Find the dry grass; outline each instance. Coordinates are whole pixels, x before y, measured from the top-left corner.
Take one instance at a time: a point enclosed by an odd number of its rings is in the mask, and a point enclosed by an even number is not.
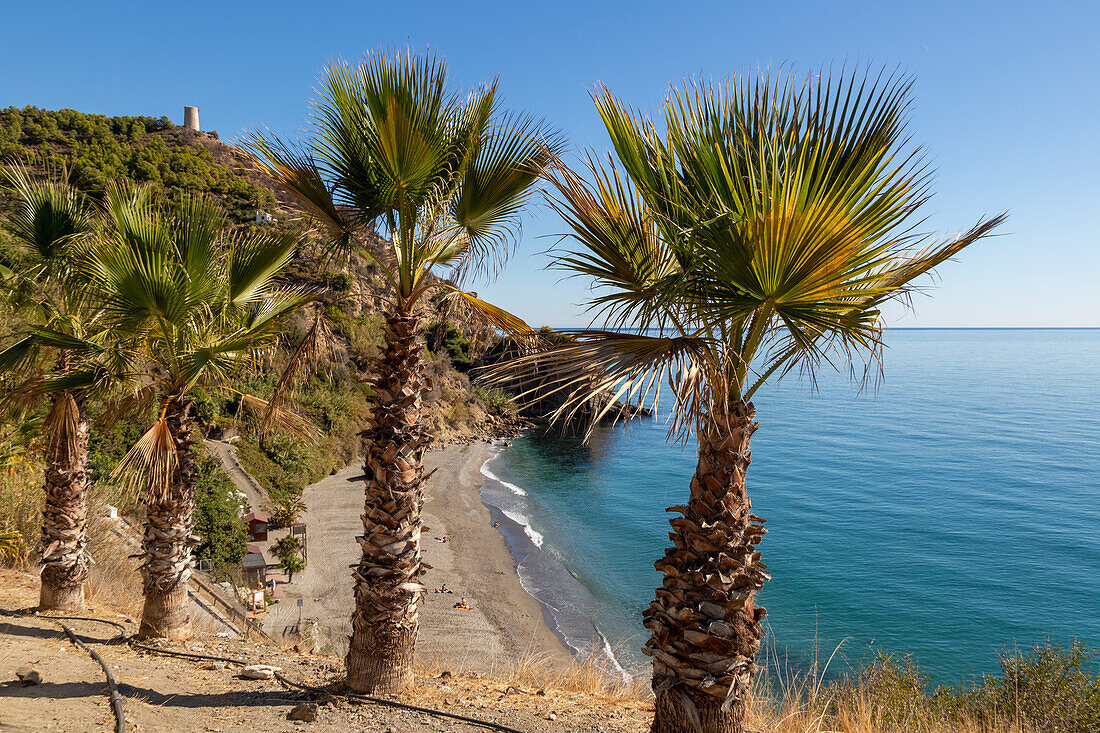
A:
[[[1064,649],[1042,644],[1030,650],[1009,652],[1002,657],[1002,674],[988,676],[973,687],[929,689],[928,680],[908,657],[879,656],[857,673],[826,683],[828,664],[797,675],[774,667],[759,677],[748,711],[749,730],[772,733],[1090,733],[1100,730],[1100,677],[1092,665],[1095,655],[1080,644]],[[644,670],[627,682],[598,662],[593,654],[588,661],[576,661],[566,667],[545,656],[530,656],[515,664],[494,668],[484,675],[474,672],[448,674],[447,693],[510,701],[513,706],[549,704],[562,708],[584,709],[626,720],[643,720],[652,714],[652,697]],[[446,673],[441,663],[419,668],[418,677],[433,681]],[[425,702],[445,694],[426,682],[416,692]]]
[[[21,565],[27,554],[29,547],[37,538],[40,531],[44,501],[44,493],[41,487],[41,473],[34,464],[23,463],[19,464],[9,464],[0,471],[0,533],[15,532],[20,535],[19,560],[16,564]]]
[[[490,680],[497,684],[535,691],[540,690],[548,693],[584,695],[593,699],[609,703],[632,702],[647,702],[650,696],[647,678],[635,677],[626,681],[593,655],[584,660],[574,660],[564,667],[556,658],[541,654],[529,654],[515,662],[492,663],[485,673],[461,673]],[[417,676],[434,678],[450,670],[444,662],[436,661],[418,665]]]
[[[129,616],[136,617],[140,614],[143,602],[141,579],[137,567],[138,559],[128,557],[139,551],[139,546],[119,530],[119,525],[106,517],[105,505],[93,499],[89,507],[88,550],[93,562],[85,589],[87,601],[92,604],[105,604]]]

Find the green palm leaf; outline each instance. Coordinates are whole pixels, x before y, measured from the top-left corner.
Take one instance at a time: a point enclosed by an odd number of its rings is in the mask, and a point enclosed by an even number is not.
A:
[[[1003,223],[1003,215],[984,220],[958,236],[941,239],[915,230],[929,191],[929,175],[918,150],[907,149],[905,127],[910,80],[887,75],[798,80],[789,74],[776,79],[740,77],[725,85],[694,83],[670,93],[664,108],[663,130],[626,106],[604,88],[594,98],[616,153],[616,161],[586,160],[587,176],[556,162],[553,204],[568,225],[576,247],[558,257],[558,267],[592,280],[595,288],[589,307],[611,327],[660,327],[686,338],[705,338],[707,394],[715,402],[746,400],[770,377],[801,368],[811,375],[820,364],[876,363],[881,350],[882,305],[906,297],[918,286],[918,279]],[[603,358],[590,361],[590,397],[618,395],[624,383],[639,384],[638,362]],[[582,362],[552,353],[581,354],[585,349],[565,344],[521,363],[556,365],[580,390]],[[675,423],[685,427],[700,413],[697,401],[677,406]],[[651,369],[668,368],[657,359]]]

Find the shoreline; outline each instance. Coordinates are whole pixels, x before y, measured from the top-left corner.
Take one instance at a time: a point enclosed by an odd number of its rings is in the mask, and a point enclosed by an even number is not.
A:
[[[479,442],[467,445],[452,445],[425,453],[425,471],[436,471],[427,483],[423,511],[422,553],[428,566],[422,581],[429,591],[421,600],[417,656],[419,665],[489,672],[535,657],[566,665],[575,659],[561,637],[552,630],[545,606],[525,589],[520,578],[518,564],[481,496],[482,466],[495,455],[488,443]],[[264,625],[276,633],[298,618],[297,598],[303,599],[302,618],[313,623],[319,649],[343,656],[346,652],[353,606],[351,568],[358,560],[360,550],[353,537],[361,534],[362,492],[359,482],[348,480],[361,474],[361,467],[354,464],[304,489],[303,499],[308,509],[303,518],[309,528],[307,568],[285,587],[286,600],[270,611]],[[465,596],[473,610],[454,610],[453,604]],[[454,594],[437,594],[432,591],[445,583]],[[434,540],[446,535],[446,544]]]
[[[637,672],[625,668],[612,646],[611,641],[597,623],[594,613],[597,603],[592,590],[569,566],[553,547],[544,547],[545,537],[530,524],[537,511],[526,489],[503,479],[488,466],[506,449],[495,445],[480,469],[483,479],[480,491],[482,501],[500,525],[499,530],[513,558],[516,573],[523,588],[543,609],[546,623],[575,659],[595,662],[608,674],[630,681]]]

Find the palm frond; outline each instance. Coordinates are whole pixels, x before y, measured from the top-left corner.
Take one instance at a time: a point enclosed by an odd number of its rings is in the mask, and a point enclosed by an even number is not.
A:
[[[724,84],[693,82],[668,94],[660,128],[601,87],[594,98],[615,150],[617,162],[586,161],[587,177],[558,162],[553,176],[554,204],[580,246],[557,259],[560,267],[594,281],[591,308],[612,327],[657,327],[708,338],[713,368],[706,373],[712,399],[747,399],[770,377],[799,369],[812,376],[819,365],[852,366],[863,360],[865,376],[881,355],[881,307],[886,301],[907,299],[920,277],[976,241],[991,234],[1005,217],[991,217],[958,237],[944,241],[917,231],[930,191],[929,171],[919,148],[910,149],[905,128],[912,80],[887,73],[824,75],[800,80],[790,72],[776,78],[742,75]]]
[[[0,353],[0,373],[18,373],[25,370],[36,354],[38,343],[33,335],[27,335],[14,342]]]
[[[334,361],[335,337],[321,311],[315,315],[310,328],[299,344],[279,379],[262,420],[261,433],[265,433],[272,428],[276,420],[276,408],[280,407],[295,391],[303,375],[309,371],[317,371]]]
[[[519,390],[519,400],[536,394],[540,399],[552,398],[562,404],[550,415],[553,420],[585,420],[589,437],[596,424],[623,403],[638,406],[659,404],[663,386],[667,385],[676,401],[670,416],[670,436],[685,437],[709,407],[715,368],[708,339],[689,336],[659,336],[598,330],[567,331],[573,340],[536,349],[529,354],[485,368],[476,375],[479,382]]]
[[[476,293],[463,290],[448,283],[442,283],[437,286],[446,290],[448,302],[461,304],[468,313],[498,329],[509,336],[519,338],[526,338],[535,334],[534,330],[521,318],[503,309],[477,297]]]
[[[241,305],[268,291],[277,274],[290,262],[300,241],[297,235],[291,232],[267,231],[260,233],[254,232],[234,238],[229,248],[228,277],[229,301],[235,305]]]
[[[272,134],[263,134],[257,131],[248,136],[243,146],[258,169],[295,198],[304,209],[308,218],[320,226],[325,233],[330,246],[335,253],[345,256],[352,250],[357,235],[364,223],[372,221],[379,214],[372,210],[360,216],[363,221],[357,221],[352,211],[337,205],[331,189],[326,183],[314,158],[306,152],[296,149]]]
[[[261,427],[266,429],[277,428],[315,444],[319,436],[319,430],[309,420],[292,410],[279,405],[274,405],[256,396],[244,394],[242,398],[242,402],[261,416]]]
[[[171,489],[173,476],[178,464],[178,453],[166,419],[162,416],[149,428],[120,461],[112,473],[112,478],[121,482],[132,490],[147,492],[147,496],[156,501],[161,501],[167,497]]]
[[[464,256],[459,268],[468,270],[474,275],[489,275],[493,268],[502,265],[510,250],[509,244],[517,239],[520,223],[519,214],[530,202],[536,191],[535,184],[543,174],[552,160],[564,148],[564,138],[543,121],[512,113],[484,123],[485,127],[472,131],[477,139],[471,158],[463,168],[461,182],[451,200],[449,215],[454,227],[463,233],[468,244],[460,253]]]
[[[0,179],[17,197],[16,209],[8,218],[8,230],[40,263],[52,262],[53,270],[64,265],[61,259],[67,245],[80,238],[90,235],[94,228],[94,220],[89,207],[81,192],[62,180],[41,180],[32,175],[26,167],[21,165],[11,165],[0,168]]]

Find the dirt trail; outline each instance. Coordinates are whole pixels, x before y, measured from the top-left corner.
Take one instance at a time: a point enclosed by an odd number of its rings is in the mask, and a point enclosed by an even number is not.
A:
[[[214,669],[211,664],[150,654],[108,642],[115,631],[99,623],[65,622],[95,646],[113,672],[121,692],[129,731],[228,733],[310,731],[318,733],[344,733],[350,730],[384,733],[485,732],[482,727],[419,713],[325,697],[319,699],[316,722],[303,723],[287,720],[287,714],[305,697],[275,681],[243,680],[238,675],[239,668]],[[56,625],[41,616],[0,617],[0,731],[26,733],[55,730],[67,733],[99,733],[112,731],[114,724],[101,671],[88,655],[57,634]],[[613,702],[572,693],[524,688],[507,682],[456,673],[448,678],[418,676],[416,687],[401,698],[403,702],[502,723],[527,733],[640,733],[646,729],[647,703]],[[207,633],[170,647],[182,651],[231,657],[280,666],[287,678],[319,686],[342,679],[342,662],[332,657],[296,654],[265,644],[215,638]],[[0,569],[0,608],[9,611],[26,608],[37,599],[37,576]],[[23,688],[16,680],[15,670],[32,664],[43,673],[43,684]],[[112,609],[94,606],[88,614],[121,621]]]
[[[208,451],[220,460],[225,470],[230,476],[238,490],[245,494],[250,507],[256,511],[268,511],[269,498],[265,490],[251,475],[246,472],[240,464],[232,444],[211,439],[204,439],[204,445]]]

